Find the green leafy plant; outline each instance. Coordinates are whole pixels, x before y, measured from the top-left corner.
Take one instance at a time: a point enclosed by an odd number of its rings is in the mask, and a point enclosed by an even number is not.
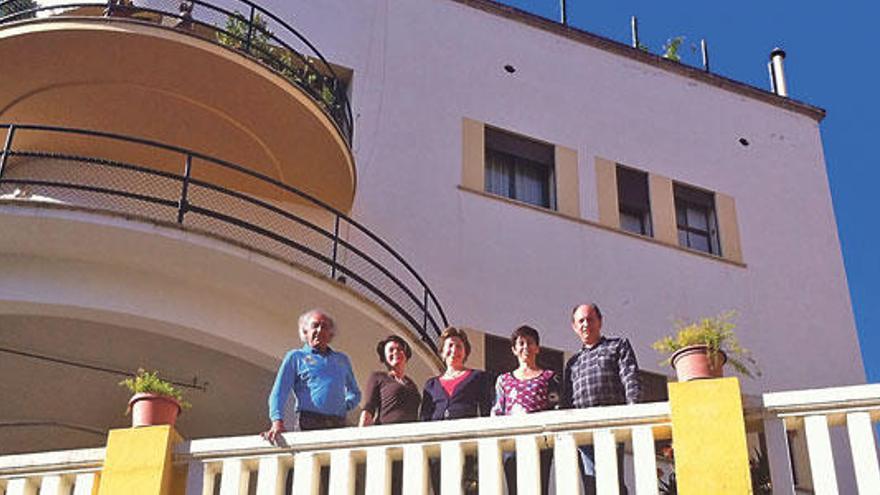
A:
[[[680,62],[681,58],[679,51],[684,40],[684,36],[677,36],[667,40],[666,44],[663,45],[662,49],[664,53],[663,53],[662,57],[673,61]]]
[[[237,11],[226,18],[223,28],[218,30],[216,34],[218,43],[231,48],[247,52],[288,79],[305,88],[332,113],[341,112],[342,106],[334,90],[336,79],[323,75],[300,55],[282,46],[270,43],[275,37],[264,17],[256,13],[251,26],[245,15]],[[246,40],[250,37],[250,43]]]
[[[159,378],[157,371],[149,372],[141,368],[135,375],[119,382],[119,385],[128,388],[132,394],[145,393],[149,393],[175,398],[183,409],[187,409],[191,407],[190,403],[184,400],[182,392],[176,388],[169,382]]]
[[[757,363],[751,355],[750,351],[741,346],[733,330],[736,326],[731,320],[736,316],[735,311],[726,311],[714,317],[708,317],[692,322],[679,322],[675,323],[676,335],[664,337],[651,345],[657,352],[669,354],[667,358],[659,364],[664,365],[671,364],[671,355],[681,349],[689,346],[702,345],[707,347],[710,365],[714,364],[717,355],[721,351],[727,356],[727,360],[735,370],[744,376],[751,378],[761,375]]]
[[[39,7],[37,3],[33,0],[14,0],[5,3],[1,0],[0,1],[4,5],[0,5],[0,18],[17,14],[33,9],[35,9]],[[19,20],[33,18],[36,16],[36,12],[29,12],[29,13],[17,15],[14,20]]]

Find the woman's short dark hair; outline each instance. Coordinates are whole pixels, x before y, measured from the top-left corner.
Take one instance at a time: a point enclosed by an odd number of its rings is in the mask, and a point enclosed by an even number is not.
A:
[[[514,330],[512,334],[510,339],[511,343],[511,347],[514,347],[518,338],[522,337],[523,338],[531,339],[535,344],[540,345],[540,339],[539,334],[537,330],[527,325],[522,325]]]
[[[389,342],[396,342],[401,346],[408,361],[412,356],[412,351],[410,346],[402,337],[395,335],[390,335],[379,342],[376,348],[380,363],[387,365],[385,353],[385,348]]]
[[[449,326],[441,333],[439,338],[440,346],[442,349],[445,340],[449,338],[459,338],[462,342],[464,346],[465,350],[465,359],[470,356],[471,350],[471,346],[468,339],[467,335],[464,331],[452,326]]]

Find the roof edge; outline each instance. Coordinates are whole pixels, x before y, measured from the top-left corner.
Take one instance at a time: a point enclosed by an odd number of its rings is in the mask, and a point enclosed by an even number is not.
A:
[[[797,100],[777,95],[771,92],[736,80],[664,58],[658,55],[642,51],[620,42],[539,16],[514,7],[502,4],[494,0],[451,0],[457,3],[505,18],[597,48],[699,81],[729,91],[767,103],[814,119],[817,123],[822,121],[826,115],[825,109]]]

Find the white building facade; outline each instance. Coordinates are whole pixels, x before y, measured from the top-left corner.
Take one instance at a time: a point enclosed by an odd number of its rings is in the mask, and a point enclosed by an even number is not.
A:
[[[100,432],[125,422],[107,392],[118,379],[111,371],[145,365],[193,382],[195,410],[180,426],[189,437],[253,432],[266,423],[264,399],[279,359],[296,342],[294,318],[309,307],[325,308],[336,317],[341,331],[336,346],[352,355],[361,382],[375,366],[374,343],[390,331],[420,342],[411,372],[420,380],[439,370],[430,342],[447,322],[503,337],[523,322],[537,327],[547,346],[574,352],[578,343],[569,330],[572,305],[593,300],[603,309],[606,333],[630,338],[645,370],[669,375],[649,345],[672,330],[673,322],[736,310],[740,338],[760,363],[764,375],[742,384],[747,393],[856,384],[865,380],[826,174],[819,127],[824,111],[485,0],[329,0],[318,3],[277,1],[261,5],[308,37],[345,82],[354,132],[324,103],[283,81],[283,73],[224,47],[217,48],[174,25],[146,17],[38,18],[0,25],[0,48],[20,76],[0,82],[0,124],[36,124],[112,132],[187,149],[177,150],[49,138],[36,129],[16,130],[20,144],[7,149],[83,154],[180,175],[188,150],[242,165],[314,196],[322,206],[228,170],[191,176],[259,199],[334,235],[320,241],[322,261],[312,264],[240,232],[203,223],[174,225],[180,183],[143,185],[165,201],[161,220],[131,205],[110,207],[79,190],[59,192],[33,186],[23,192],[11,179],[48,180],[58,177],[57,156],[7,154],[1,204],[0,344],[4,347],[2,396],[23,398],[0,411],[1,433],[11,452],[100,444]],[[290,218],[270,220],[223,196],[211,197],[215,210],[312,247]],[[356,277],[367,271],[400,283],[371,293]],[[334,226],[334,212],[345,213],[389,244],[404,262],[346,220]],[[333,239],[349,242],[389,270],[385,276],[349,248],[337,250]],[[119,187],[133,176],[96,176],[91,187]],[[67,433],[63,445],[31,441],[59,428]],[[198,415],[202,411],[230,410],[220,428]],[[54,400],[74,405],[75,419],[60,419]],[[478,354],[472,363],[479,367],[492,357]]]

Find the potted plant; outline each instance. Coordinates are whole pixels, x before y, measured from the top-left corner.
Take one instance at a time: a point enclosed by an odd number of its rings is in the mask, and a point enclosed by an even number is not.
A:
[[[148,372],[140,368],[135,375],[120,382],[119,385],[126,387],[134,394],[128,404],[128,411],[132,416],[132,427],[160,425],[174,425],[178,416],[182,410],[191,407],[191,404],[183,400],[182,393],[169,382],[158,377],[158,372]]]
[[[670,355],[661,364],[671,364],[676,371],[679,381],[687,381],[704,378],[715,378],[723,376],[723,365],[728,362],[739,373],[750,378],[761,374],[749,351],[740,345],[733,331],[736,325],[731,321],[735,315],[735,311],[726,311],[717,316],[704,318],[688,323],[682,322],[676,323],[676,332],[674,336],[667,336],[655,342],[652,347],[659,352]]]

